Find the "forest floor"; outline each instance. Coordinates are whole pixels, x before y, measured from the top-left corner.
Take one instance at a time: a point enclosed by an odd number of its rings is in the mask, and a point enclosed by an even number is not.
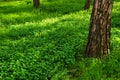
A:
[[[0,80],[120,80],[120,1],[118,0],[114,0],[113,10],[112,15],[111,41],[111,51],[110,55],[103,58],[104,59],[92,58],[85,58],[83,55],[86,47],[87,39],[89,28],[91,9],[87,11],[83,10],[83,5],[84,7],[85,1],[83,0],[41,0],[41,3],[40,8],[36,9],[33,8],[31,0],[10,0],[4,1],[0,0]]]

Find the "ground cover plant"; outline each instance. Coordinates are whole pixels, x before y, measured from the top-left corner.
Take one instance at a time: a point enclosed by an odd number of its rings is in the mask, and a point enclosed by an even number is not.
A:
[[[91,9],[87,11],[83,10],[83,5],[84,7],[85,1],[83,0],[41,0],[41,5],[39,9],[35,9],[33,8],[31,0],[0,0],[0,80],[119,80],[120,78],[120,26],[120,5],[120,1],[116,0],[114,0],[114,3],[112,15],[112,19],[111,40],[111,51],[110,55],[102,59],[92,58],[86,58],[83,56],[86,45],[89,28],[89,22],[91,13]]]

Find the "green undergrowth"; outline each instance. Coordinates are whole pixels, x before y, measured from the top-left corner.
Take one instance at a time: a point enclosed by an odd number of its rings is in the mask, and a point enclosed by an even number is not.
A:
[[[119,80],[120,78],[120,50],[120,30],[119,26],[120,26],[119,20],[120,14],[120,2],[116,0],[114,3],[113,10],[112,18],[111,41],[111,51],[110,55],[105,57],[104,59],[88,58],[83,57],[86,45],[88,32],[89,28],[89,23],[91,11],[92,10],[84,11],[83,8],[85,0],[41,0],[41,5],[39,9],[34,9],[32,6],[32,2],[29,0],[16,0],[18,1],[12,0],[1,0],[0,3],[0,80]]]

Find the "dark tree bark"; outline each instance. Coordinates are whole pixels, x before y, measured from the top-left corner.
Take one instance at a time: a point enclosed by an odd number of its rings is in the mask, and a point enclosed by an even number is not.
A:
[[[95,0],[94,3],[94,4],[91,16],[91,20],[89,33],[87,46],[86,49],[86,56],[95,57],[101,57],[106,54],[109,54],[110,52],[110,35],[111,25],[111,21],[112,5],[112,0]]]
[[[93,0],[86,0],[85,7],[84,5],[84,10],[88,10],[90,7],[91,1]]]
[[[38,8],[40,5],[40,1],[38,0],[33,0],[33,6],[34,8]]]

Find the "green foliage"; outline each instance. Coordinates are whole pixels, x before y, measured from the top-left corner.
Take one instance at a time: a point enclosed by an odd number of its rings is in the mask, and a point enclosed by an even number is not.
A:
[[[87,11],[85,11],[81,8],[85,5],[83,0],[41,0],[41,7],[35,11],[33,7],[32,9],[32,4],[31,0],[10,0],[8,1],[0,1],[0,80],[119,80],[120,78],[120,55],[119,51],[120,45],[120,31],[119,24],[120,18],[119,20],[120,15],[119,14],[120,6],[119,8],[120,2],[118,1],[114,2],[114,5],[112,19],[112,28],[111,33],[112,31],[111,40],[111,54],[103,59],[89,58],[84,58],[82,55],[84,52],[87,40],[88,31],[89,27],[89,22],[91,10]]]

